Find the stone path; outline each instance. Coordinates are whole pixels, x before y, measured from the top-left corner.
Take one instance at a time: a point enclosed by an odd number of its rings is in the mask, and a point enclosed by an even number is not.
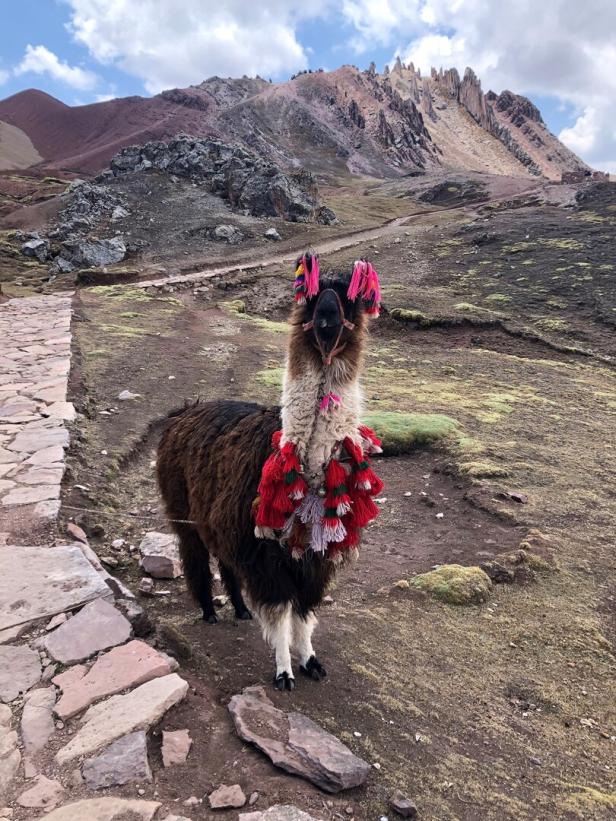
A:
[[[65,422],[75,419],[74,405],[66,401],[70,358],[71,335],[70,331],[72,292],[57,296],[43,295],[12,299],[0,305],[0,490],[0,543],[17,540],[22,544],[41,539],[47,531],[46,524],[55,520],[59,509],[60,486],[64,470],[64,452],[70,440]]]

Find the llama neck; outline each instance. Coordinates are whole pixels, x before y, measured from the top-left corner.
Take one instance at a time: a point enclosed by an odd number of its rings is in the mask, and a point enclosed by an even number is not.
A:
[[[329,462],[335,445],[346,437],[358,440],[358,427],[360,422],[361,398],[358,375],[348,377],[342,360],[335,360],[330,367],[319,368],[309,361],[299,374],[291,376],[287,363],[283,383],[282,406],[282,442],[293,442],[307,471],[307,481],[314,486],[320,485],[323,475],[323,466]],[[330,393],[341,399],[339,407],[330,406],[325,412],[320,411],[321,400]]]

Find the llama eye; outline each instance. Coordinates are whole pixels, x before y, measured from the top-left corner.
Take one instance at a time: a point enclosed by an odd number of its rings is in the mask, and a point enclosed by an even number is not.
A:
[[[317,322],[319,328],[326,328],[328,324],[327,320],[324,317]]]

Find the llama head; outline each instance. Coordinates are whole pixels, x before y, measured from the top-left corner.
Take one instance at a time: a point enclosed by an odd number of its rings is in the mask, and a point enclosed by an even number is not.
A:
[[[380,288],[377,274],[368,261],[362,260],[356,262],[351,273],[320,275],[318,256],[307,253],[297,260],[295,286],[295,305],[291,318],[293,329],[290,346],[290,362],[292,371],[298,372],[303,363],[313,363],[320,368],[332,367],[350,373],[357,369],[365,337],[367,315],[378,315],[380,300]]]

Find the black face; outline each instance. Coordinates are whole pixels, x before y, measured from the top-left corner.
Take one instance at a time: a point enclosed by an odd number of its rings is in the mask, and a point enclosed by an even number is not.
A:
[[[349,323],[354,325],[356,321],[358,308],[356,303],[350,301],[347,297],[348,283],[340,279],[322,279],[320,284],[319,293],[307,302],[305,310],[305,322],[312,321],[313,325],[311,332],[313,343],[325,358],[331,354],[339,345],[344,345],[352,329],[348,327]]]

